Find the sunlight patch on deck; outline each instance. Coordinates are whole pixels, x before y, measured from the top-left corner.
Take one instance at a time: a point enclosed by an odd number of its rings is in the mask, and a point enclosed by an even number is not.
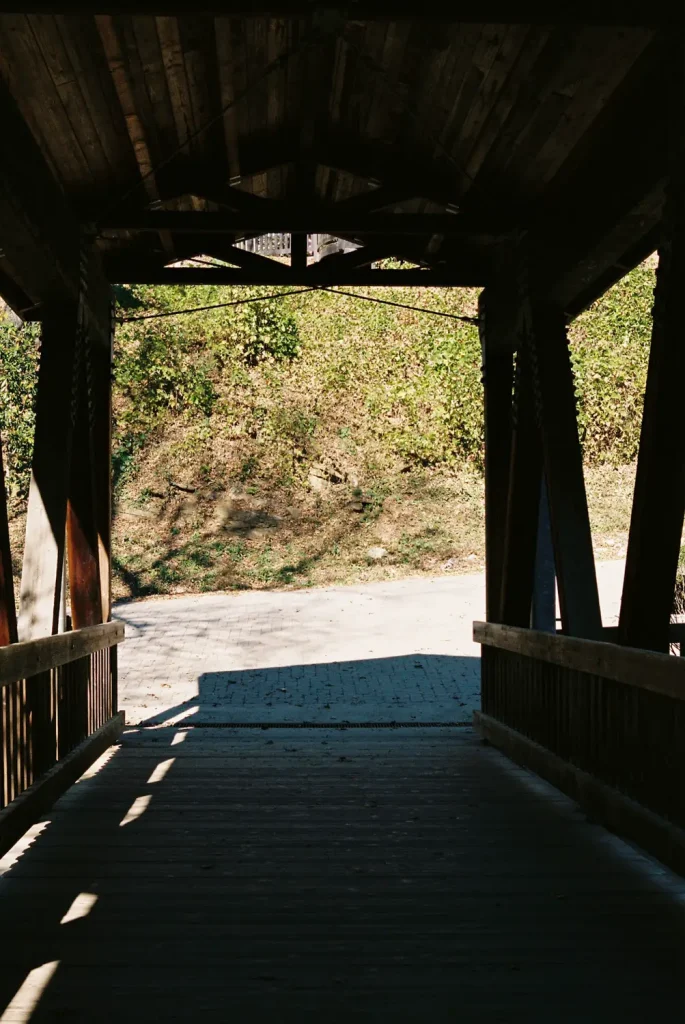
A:
[[[32,970],[26,978],[0,1018],[0,1024],[24,1024],[29,1021],[42,995],[53,976],[58,966],[60,961],[56,960],[44,964]]]
[[[162,781],[177,758],[173,757],[159,763],[153,771],[148,780],[148,784],[153,784]]]
[[[151,800],[151,795],[144,795],[135,798],[131,806],[124,817],[119,824],[122,827],[141,817],[147,809]]]
[[[85,917],[89,914],[98,899],[96,894],[86,892],[82,892],[77,895],[69,908],[60,921],[60,924],[66,924]]]

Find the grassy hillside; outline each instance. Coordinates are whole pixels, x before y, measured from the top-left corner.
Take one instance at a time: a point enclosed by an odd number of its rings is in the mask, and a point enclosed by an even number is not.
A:
[[[380,578],[418,572],[458,572],[483,566],[482,394],[478,329],[457,321],[323,292],[173,317],[135,321],[118,327],[116,342],[115,433],[115,589],[118,596],[249,587],[299,586]],[[647,359],[653,268],[640,267],[573,325],[572,346],[578,384],[579,411],[598,554],[620,553],[624,545]],[[30,456],[31,400],[27,387],[37,350],[33,330],[0,329],[0,362],[16,367],[0,389],[0,428],[5,439],[17,536]],[[228,301],[246,296],[236,288],[138,288],[121,294],[123,315],[136,316]],[[375,292],[380,298],[462,315],[475,314],[477,293],[424,289]]]

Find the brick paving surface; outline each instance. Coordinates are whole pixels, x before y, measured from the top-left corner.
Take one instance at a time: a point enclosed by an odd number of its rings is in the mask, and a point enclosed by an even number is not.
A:
[[[283,723],[296,722],[468,722],[479,703],[479,647],[471,641],[472,621],[484,617],[484,582],[482,574],[458,577],[420,578],[355,586],[284,592],[257,592],[192,596],[118,604],[114,614],[126,624],[127,639],[120,649],[120,701],[129,722]],[[600,564],[599,575],[606,624],[614,622],[623,563]]]

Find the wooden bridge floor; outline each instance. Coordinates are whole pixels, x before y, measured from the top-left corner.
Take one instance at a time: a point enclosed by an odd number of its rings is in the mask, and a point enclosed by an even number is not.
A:
[[[165,728],[130,732],[97,772],[70,790],[53,812],[0,880],[0,991],[5,1021],[389,1021],[595,1022],[679,1019],[684,1003],[685,884],[586,820],[569,801],[461,729],[254,730]]]

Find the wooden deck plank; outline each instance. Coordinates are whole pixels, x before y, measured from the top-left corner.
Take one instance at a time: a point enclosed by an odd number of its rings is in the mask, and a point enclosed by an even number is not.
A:
[[[461,729],[329,730],[194,729],[172,746],[179,729],[132,729],[102,764],[61,799],[23,851],[0,861],[0,913],[9,936],[0,979],[0,1014],[36,967],[59,961],[30,1020],[117,1021],[269,1020],[384,1021],[645,1021],[657,1013],[665,1018],[682,1007],[685,985],[681,952],[685,935],[685,883],[597,826],[589,824],[570,801]],[[81,893],[97,897],[87,915],[60,923]],[[123,817],[143,795],[151,798],[138,817],[121,826]],[[148,781],[157,765],[173,758],[159,782]]]

